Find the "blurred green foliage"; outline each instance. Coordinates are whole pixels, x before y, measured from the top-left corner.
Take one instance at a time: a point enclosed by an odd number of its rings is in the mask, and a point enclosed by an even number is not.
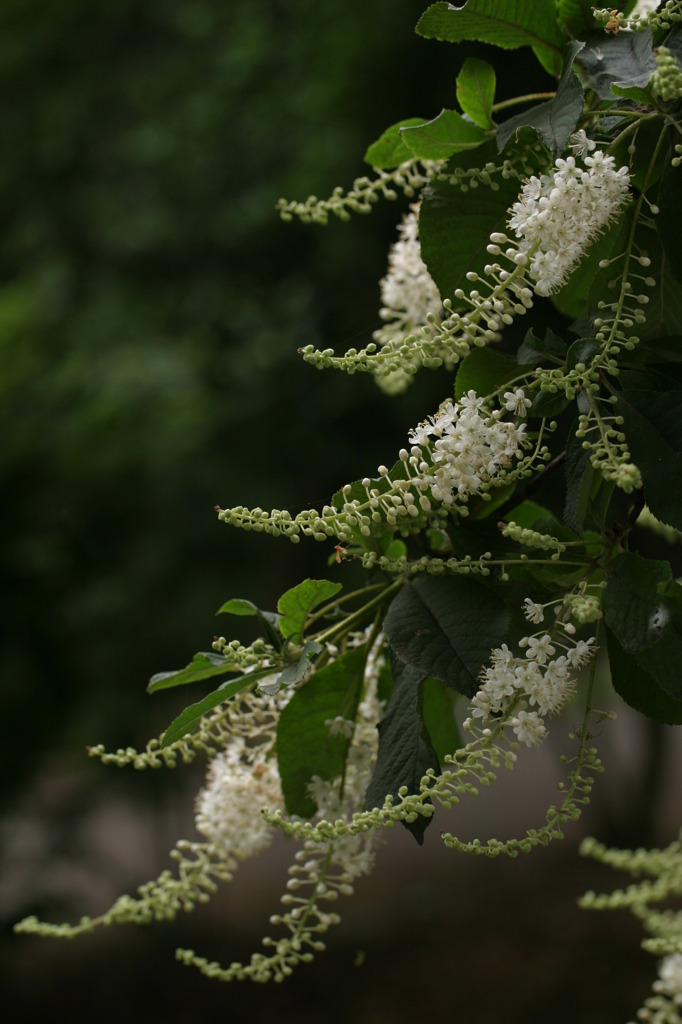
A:
[[[2,489],[2,641],[4,746],[16,783],[53,745],[80,750],[86,740],[138,744],[173,716],[167,705],[141,716],[143,688],[150,672],[178,668],[212,640],[214,611],[225,598],[242,595],[269,605],[307,571],[324,573],[327,552],[313,546],[306,554],[265,537],[235,536],[215,521],[214,504],[302,505],[323,503],[340,484],[390,458],[409,424],[441,397],[443,382],[428,377],[406,401],[414,413],[384,398],[370,381],[316,374],[298,361],[298,345],[366,341],[377,323],[378,284],[401,209],[392,203],[350,225],[335,223],[324,229],[281,224],[273,208],[278,198],[327,193],[364,172],[361,155],[387,124],[408,113],[430,117],[454,97],[453,50],[412,34],[422,1],[365,0],[360,14],[355,4],[232,0],[103,0],[8,0],[0,12],[0,124],[4,143],[0,177],[0,485]]]

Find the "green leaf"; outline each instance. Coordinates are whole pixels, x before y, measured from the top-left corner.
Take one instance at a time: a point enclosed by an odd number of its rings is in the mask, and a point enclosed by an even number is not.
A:
[[[269,668],[259,673],[251,673],[243,675],[235,680],[227,681],[200,701],[189,706],[172,722],[166,730],[161,740],[161,748],[165,747],[191,733],[205,714],[220,704],[229,699],[249,686],[257,679],[271,672]]]
[[[670,151],[661,176],[657,203],[661,212],[656,218],[657,233],[660,239],[669,269],[676,278],[682,279],[682,174],[680,168],[672,166],[671,159],[675,154]]]
[[[270,642],[277,647],[281,646],[281,635],[278,629],[279,616],[274,613],[260,610],[251,600],[235,598],[227,601],[219,608],[215,615],[228,614],[243,617],[258,617]]]
[[[282,671],[274,682],[265,686],[261,686],[261,690],[268,695],[272,695],[278,692],[281,687],[294,685],[304,679],[310,668],[310,661],[314,656],[322,651],[322,645],[315,641],[309,640],[305,644],[304,648],[298,660],[287,665]]]
[[[283,594],[278,601],[278,610],[282,616],[279,622],[280,631],[284,637],[295,643],[299,642],[302,638],[307,618],[310,612],[322,602],[336,595],[342,589],[342,585],[325,580],[317,580],[307,579]]]
[[[653,627],[656,631],[658,638],[654,644],[636,653],[637,661],[663,691],[675,700],[682,701],[682,674],[679,669],[682,664],[682,587],[676,582],[671,580],[658,584],[657,591],[660,603],[653,619]]]
[[[595,23],[590,0],[557,0],[557,18],[570,37],[584,39],[588,33],[595,33]]]
[[[605,630],[612,683],[615,690],[629,706],[655,720],[669,725],[682,724],[682,701],[676,700],[659,687],[654,679],[644,670],[635,656],[626,652],[606,626]]]
[[[569,402],[564,393],[560,391],[554,393],[547,391],[536,392],[531,405],[527,410],[527,418],[552,418],[561,414],[568,407]]]
[[[423,685],[423,698],[422,713],[424,725],[438,759],[441,764],[446,756],[454,754],[463,744],[455,718],[454,709],[457,698],[456,694],[443,683],[433,678],[427,678]]]
[[[554,0],[505,0],[504,5],[497,0],[469,0],[462,8],[456,8],[448,2],[438,2],[428,8],[417,23],[416,32],[423,36],[451,42],[470,40],[489,43],[505,49],[514,49],[531,45],[538,59],[551,74],[557,74],[561,65],[561,50],[563,41],[556,17]]]
[[[492,107],[494,100],[496,81],[495,71],[487,62],[473,57],[466,59],[457,78],[456,87],[457,100],[461,108],[476,124],[485,129],[490,129],[494,127],[492,119]]]
[[[419,232],[422,257],[443,298],[453,297],[456,289],[461,287],[468,291],[471,287],[465,276],[470,271],[482,274],[491,257],[487,250],[491,233],[497,231],[505,231],[509,208],[518,196],[518,180],[509,178],[500,180],[497,191],[484,186],[465,192],[459,187],[441,179],[431,182],[423,189],[419,221]],[[494,141],[473,154],[464,154],[449,163],[448,168],[471,165],[484,166],[487,161],[497,156]]]
[[[555,98],[533,107],[505,121],[497,130],[498,147],[501,153],[512,135],[522,127],[529,127],[535,130],[544,144],[552,151],[556,153],[563,151],[582,114],[584,99],[582,86],[572,67],[575,58],[585,45],[581,42],[573,41],[566,44],[564,51],[563,68]]]
[[[658,592],[658,584],[670,582],[672,575],[670,564],[665,561],[646,559],[634,553],[622,552],[614,557],[608,564],[605,571],[607,583],[603,599],[603,611],[605,621],[622,647],[629,653],[635,654],[651,647],[660,640],[662,633],[662,620],[664,604]]]
[[[614,411],[624,419],[623,428],[632,459],[641,472],[647,504],[654,515],[661,521],[678,529],[682,529],[682,391],[661,392],[644,390],[624,390],[618,396]]]
[[[339,732],[330,732],[329,722],[340,716],[349,721],[355,720],[363,682],[366,651],[362,646],[344,654],[317,672],[308,683],[297,689],[281,712],[277,730],[276,747],[278,766],[287,813],[309,818],[317,812],[317,805],[308,792],[308,785],[314,774],[329,782],[342,775],[351,738]]]
[[[682,282],[675,277],[666,255],[654,240],[653,247],[649,250],[652,262],[647,271],[656,281],[656,287],[646,290],[650,301],[646,307],[646,323],[637,329],[637,334],[641,339],[682,334]]]
[[[574,436],[579,424],[577,420],[572,426],[566,448],[565,465],[566,487],[566,499],[564,513],[564,522],[579,534],[582,534],[587,516],[591,508],[595,487],[599,485],[601,478],[590,462],[590,450],[583,448],[583,439]]]
[[[614,277],[614,269],[600,269],[599,262],[624,252],[631,223],[628,209],[625,214],[608,227],[602,236],[593,243],[560,291],[551,297],[552,304],[564,315],[576,319],[584,315],[586,308],[595,308],[596,302],[604,298],[604,291],[610,279]],[[593,293],[595,297],[593,304],[592,299]]]
[[[590,338],[584,338],[575,341],[570,346],[566,355],[566,369],[569,371],[575,369],[578,364],[582,364],[586,367],[589,367],[593,359],[601,350],[601,345],[596,339]]]
[[[516,358],[518,364],[523,366],[528,365],[537,367],[548,364],[556,367],[557,363],[564,364],[566,352],[566,343],[549,328],[545,332],[544,338],[540,339],[534,335],[532,329],[528,330],[521,345],[517,351]]]
[[[470,390],[474,390],[478,396],[486,396],[494,392],[502,385],[518,376],[518,366],[508,358],[490,348],[474,348],[461,363],[457,372],[455,384],[455,397],[457,401]]]
[[[401,134],[401,128],[424,124],[428,119],[415,117],[401,120],[387,128],[376,142],[369,146],[364,157],[365,162],[374,168],[391,169],[413,158],[413,152],[406,146]]]
[[[652,97],[649,92],[639,87],[633,86],[624,87],[616,84],[611,84],[611,91],[616,97],[628,99],[636,103],[648,105],[652,103]]]
[[[376,766],[365,796],[365,810],[383,806],[386,796],[398,797],[399,791],[404,785],[410,793],[418,793],[420,781],[430,768],[439,773],[440,765],[423,719],[423,677],[419,670],[402,662],[394,656],[392,663],[394,682],[393,692],[384,716],[379,725],[379,742]],[[423,841],[423,836],[431,817],[420,816],[412,823],[404,823],[420,845]]]
[[[170,688],[200,681],[239,670],[240,666],[231,661],[222,654],[211,652],[200,652],[195,654],[190,664],[181,670],[157,673],[150,678],[147,688],[147,693],[153,693]]]
[[[652,38],[650,32],[647,28],[644,32],[624,32],[610,36],[600,33],[588,41],[581,53],[578,62],[584,74],[585,82],[603,100],[613,99],[611,84],[617,84],[624,87],[646,85],[655,67],[655,61],[652,51]]]
[[[426,576],[406,583],[389,608],[384,624],[384,631],[391,647],[401,659],[421,674],[421,679],[431,675],[466,696],[473,696],[478,688],[478,676],[482,665],[488,660],[491,649],[500,645],[506,637],[509,624],[509,612],[497,594],[472,577]]]
[[[480,127],[466,120],[455,111],[443,109],[437,117],[425,124],[402,129],[401,138],[412,154],[424,160],[438,160],[447,159],[456,153],[477,148],[486,141],[486,135]]]

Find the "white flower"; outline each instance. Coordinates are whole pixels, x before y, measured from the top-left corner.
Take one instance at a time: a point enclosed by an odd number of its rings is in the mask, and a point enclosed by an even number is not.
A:
[[[525,417],[527,410],[532,404],[531,400],[527,398],[523,389],[519,388],[514,392],[504,392],[505,407],[508,411],[512,412],[521,417]]]
[[[328,728],[330,736],[334,736],[339,735],[348,738],[352,737],[355,725],[355,722],[339,715],[331,719],[326,719],[323,724]]]
[[[592,637],[587,640],[580,640],[575,643],[575,646],[568,651],[566,657],[570,665],[575,668],[580,668],[589,662],[596,650],[594,646],[596,638]]]
[[[589,155],[596,147],[596,142],[588,137],[584,129],[581,129],[570,135],[569,146],[579,157],[583,158]]]
[[[529,597],[524,600],[524,605],[523,612],[526,619],[530,622],[536,624],[541,624],[544,620],[544,616],[543,605],[532,601]]]
[[[534,282],[537,294],[548,295],[561,288],[587,249],[617,215],[628,194],[629,174],[625,166],[616,171],[614,158],[597,149],[591,156],[585,156],[586,170],[580,169],[573,156],[557,159],[552,173],[529,179],[511,210],[508,225],[518,238],[518,252],[528,258],[530,275]],[[584,132],[577,132],[574,148],[581,151],[594,149]]]
[[[241,737],[234,738],[228,748],[215,756],[209,764],[206,787],[199,793],[196,803],[196,829],[218,848],[226,859],[232,856],[241,860],[255,855],[269,846],[275,829],[266,822],[260,812],[263,808],[276,809],[284,806],[276,760],[249,749]]]
[[[551,637],[548,633],[538,637],[532,637],[528,638],[526,657],[535,661],[540,665],[545,665],[548,659],[555,653],[555,649],[551,643]]]
[[[528,712],[522,709],[511,721],[512,728],[519,740],[529,746],[537,746],[547,736],[547,731],[539,715],[535,712]]]
[[[678,953],[674,953],[667,956],[659,963],[659,980],[655,982],[653,987],[655,991],[666,995],[682,1003],[682,954]]]
[[[422,258],[418,235],[418,216],[419,204],[414,204],[404,217],[399,229],[399,239],[393,246],[389,254],[389,270],[380,283],[382,304],[380,315],[386,324],[374,332],[373,339],[381,345],[400,342],[426,325],[428,313],[438,313],[442,306],[439,292]],[[411,373],[401,369],[376,379],[381,387],[389,393],[402,391],[411,380]]]

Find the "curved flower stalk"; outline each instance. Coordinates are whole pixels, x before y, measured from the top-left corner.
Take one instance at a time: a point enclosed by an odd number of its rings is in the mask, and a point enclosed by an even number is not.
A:
[[[280,199],[277,205],[281,218],[285,221],[291,221],[295,216],[305,223],[327,224],[330,213],[345,221],[349,220],[351,213],[368,214],[380,198],[396,200],[400,191],[410,199],[425,185],[439,168],[440,162],[424,161],[415,158],[407,161],[390,171],[375,167],[376,177],[372,179],[366,176],[357,178],[348,192],[338,186],[328,199],[321,200],[312,194],[303,202]]]
[[[502,329],[533,306],[533,294],[548,296],[562,287],[589,247],[620,213],[629,196],[629,172],[624,166],[616,170],[614,158],[597,149],[584,159],[587,169],[580,169],[574,157],[558,158],[551,172],[528,180],[509,212],[508,225],[514,237],[495,231],[490,237],[489,254],[506,261],[487,264],[482,275],[472,272],[466,277],[478,286],[467,293],[457,288],[453,302],[447,299],[442,303],[449,315],[438,326],[434,314],[427,315],[428,324],[418,334],[383,344],[379,349],[374,343],[362,351],[350,350],[343,356],[335,357],[332,350],[316,350],[310,345],[300,350],[304,360],[319,368],[334,367],[351,372],[367,372],[389,377],[402,367],[441,366],[452,367],[475,346],[483,346],[500,339]]]
[[[446,809],[456,806],[464,794],[477,795],[479,785],[488,786],[501,766],[511,770],[516,762],[521,742],[529,747],[537,746],[548,734],[543,718],[559,713],[575,693],[577,673],[589,663],[596,650],[594,637],[576,641],[574,626],[557,620],[552,629],[521,639],[519,655],[514,655],[506,645],[491,651],[490,663],[481,670],[481,686],[471,703],[470,714],[463,726],[473,738],[462,748],[445,758],[445,766],[439,775],[431,768],[422,779],[417,793],[411,793],[404,786],[395,797],[389,795],[382,806],[353,814],[351,821],[322,819],[315,822],[287,820],[281,810],[266,813],[266,820],[306,843],[327,844],[366,834],[367,830],[384,829],[400,821],[410,824],[420,817],[431,818],[437,804]],[[579,751],[568,784],[558,784],[562,797],[559,807],[550,806],[544,827],[528,831],[524,839],[461,842],[449,833],[441,833],[445,845],[466,852],[496,856],[502,853],[512,856],[562,837],[561,824],[577,818],[593,782],[592,772],[602,771],[596,751],[587,745],[591,705],[589,694],[579,741]],[[543,607],[527,598],[525,609],[531,620],[537,622]],[[559,648],[566,652],[554,657]]]
[[[409,433],[410,450],[402,449],[393,471],[381,465],[378,480],[365,479],[342,489],[337,507],[325,506],[321,512],[307,510],[292,517],[287,511],[237,508],[219,510],[219,519],[230,525],[286,536],[296,543],[301,535],[323,540],[333,537],[343,543],[353,541],[355,530],[366,538],[387,525],[405,537],[429,526],[436,526],[452,515],[466,516],[468,500],[474,496],[485,496],[490,489],[526,475],[536,459],[545,457],[545,450],[537,446],[529,456],[523,454],[531,445],[523,423],[503,419],[502,409],[488,411],[482,399],[471,391],[457,403],[445,401],[436,414]],[[526,411],[526,399],[519,399],[518,414]]]
[[[679,838],[664,849],[617,850],[608,848],[591,838],[584,840],[581,846],[581,853],[618,870],[630,872],[637,881],[627,887],[602,896],[588,891],[580,901],[582,907],[594,910],[629,909],[642,923],[651,936],[643,941],[642,947],[661,959],[658,966],[658,978],[653,984],[653,995],[647,999],[638,1013],[638,1020],[652,1024],[679,1024],[682,1020],[682,911],[670,909],[662,910],[656,909],[665,901],[677,903],[682,895],[682,833]]]

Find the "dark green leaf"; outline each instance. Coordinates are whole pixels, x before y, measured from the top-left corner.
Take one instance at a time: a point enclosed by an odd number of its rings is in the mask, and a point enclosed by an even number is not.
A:
[[[297,642],[301,640],[309,613],[322,602],[336,595],[342,589],[342,585],[324,580],[317,580],[307,579],[283,594],[278,601],[278,610],[281,615],[279,626],[282,635],[293,642]]]
[[[658,584],[670,581],[672,577],[670,565],[665,561],[646,559],[634,553],[622,552],[614,557],[606,567],[607,586],[604,592],[603,609],[605,621],[622,647],[629,653],[635,654],[656,644],[661,638],[664,604],[658,592]]]
[[[205,714],[244,689],[256,680],[272,670],[267,669],[262,672],[242,675],[237,680],[227,681],[200,701],[189,706],[169,725],[161,740],[161,747],[165,747],[191,733]]]
[[[413,157],[411,150],[406,146],[402,138],[400,130],[404,127],[410,127],[426,123],[427,118],[408,118],[400,121],[386,129],[377,141],[368,148],[363,159],[374,168],[393,169]]]
[[[259,617],[269,641],[276,647],[281,646],[282,637],[278,629],[279,616],[271,612],[263,611],[250,601],[246,599],[239,599],[235,598],[227,601],[219,608],[216,614],[229,614],[246,617],[250,616]]]
[[[267,687],[261,687],[264,691],[271,694],[277,692],[281,686],[290,686],[302,681],[309,670],[310,666],[310,661],[314,656],[322,651],[322,645],[317,642],[308,640],[305,644],[304,648],[297,662],[289,664],[283,669],[275,683]]]
[[[451,42],[473,40],[492,44],[505,49],[514,49],[525,46],[531,46],[544,68],[552,74],[557,74],[561,65],[561,50],[563,41],[556,17],[554,0],[505,0],[504,5],[497,0],[469,0],[463,7],[457,8],[446,2],[435,3],[425,11],[417,25],[416,32],[423,36]]]
[[[557,17],[560,24],[564,26],[568,34],[574,38],[585,39],[587,35],[595,31],[595,24],[592,7],[590,0],[557,0]]]
[[[565,465],[566,487],[566,500],[564,514],[564,520],[569,527],[582,535],[587,515],[591,508],[594,488],[598,485],[601,478],[590,462],[590,450],[583,448],[583,439],[575,436],[578,425],[576,420],[571,430],[566,448]]]
[[[584,97],[582,86],[572,67],[574,60],[585,44],[577,41],[566,43],[564,50],[563,69],[555,98],[531,108],[505,121],[497,130],[498,149],[502,151],[512,135],[522,127],[529,127],[535,130],[544,144],[555,153],[562,152],[567,145],[570,135],[574,131],[583,109]]]
[[[147,687],[147,692],[152,693],[169,688],[196,682],[238,670],[239,666],[221,654],[213,652],[201,652],[194,655],[191,663],[181,670],[158,673],[152,676]]]
[[[609,629],[605,628],[612,683],[615,690],[629,706],[655,720],[667,724],[682,724],[682,701],[674,699],[661,689],[650,675],[644,670],[635,656],[626,652],[613,635]]]
[[[440,160],[447,159],[457,153],[478,148],[486,139],[485,133],[478,125],[466,120],[455,111],[444,109],[436,118],[420,126],[404,128],[401,132],[401,138],[413,155],[425,160]]]
[[[627,99],[639,104],[649,104],[653,101],[651,95],[648,91],[636,86],[628,86],[628,87],[612,84],[611,91],[616,97]]]
[[[500,179],[498,191],[481,184],[475,191],[464,192],[460,187],[443,180],[433,181],[423,189],[419,223],[419,231],[422,257],[443,298],[453,297],[456,288],[471,289],[465,275],[470,271],[483,273],[483,267],[491,261],[487,246],[492,232],[505,230],[509,208],[518,196],[518,181],[511,179]],[[496,156],[495,143],[488,143],[476,156],[476,163],[480,166]],[[464,154],[449,163],[448,169],[469,164],[464,158],[472,154]]]
[[[653,645],[637,652],[635,656],[639,664],[654,680],[666,694],[678,701],[682,701],[682,674],[680,670],[682,663],[682,587],[674,581],[659,583],[657,590],[660,602],[652,622],[652,627],[658,638]]]
[[[626,32],[608,36],[603,33],[596,34],[589,40],[577,60],[584,73],[586,84],[604,100],[612,99],[611,85],[615,83],[622,86],[645,86],[656,66],[652,51],[652,39],[649,29],[642,32]]]
[[[427,678],[423,685],[423,722],[438,759],[441,764],[446,756],[454,754],[462,746],[462,742],[455,718],[454,709],[457,698],[455,693],[440,681],[433,678]]]
[[[558,416],[568,407],[569,403],[564,392],[559,391],[555,392],[543,391],[537,391],[533,399],[531,405],[527,412],[527,417],[532,418],[550,418]]]
[[[660,239],[669,269],[678,280],[682,278],[682,175],[680,168],[672,166],[671,159],[675,154],[670,152],[661,176],[657,203],[661,212],[656,218],[657,233]]]
[[[496,593],[472,577],[427,576],[406,583],[389,608],[384,625],[384,631],[390,645],[400,658],[417,671],[422,677],[433,676],[466,696],[473,696],[478,688],[478,676],[482,665],[488,660],[491,649],[500,645],[506,637],[509,624],[509,612]]]
[[[456,89],[458,102],[463,111],[479,126],[486,129],[494,127],[491,113],[494,100],[496,81],[495,71],[488,63],[472,56],[465,61],[457,78]]]
[[[508,358],[490,348],[474,348],[465,358],[460,365],[457,374],[455,384],[455,397],[457,401],[470,390],[474,390],[478,396],[486,396],[494,392],[501,386],[518,375],[518,367]]]
[[[653,514],[663,522],[680,529],[682,525],[682,391],[661,392],[642,390],[627,390],[619,394],[615,409],[624,419],[624,431],[632,459],[641,472],[646,500]]]
[[[604,289],[617,272],[612,269],[601,269],[599,265],[600,261],[619,255],[623,252],[631,225],[631,220],[626,209],[626,213],[608,227],[602,236],[593,243],[560,291],[551,297],[553,305],[564,315],[574,318],[584,315],[587,308],[595,308],[597,302],[604,298]],[[592,293],[595,297],[593,303]]]
[[[566,370],[574,370],[578,364],[582,364],[586,367],[589,367],[593,359],[601,350],[601,344],[593,338],[583,338],[572,343],[566,355]]]
[[[437,772],[440,768],[439,761],[424,724],[422,709],[424,679],[419,670],[403,663],[394,657],[392,663],[394,682],[393,692],[385,714],[379,725],[379,742],[376,767],[365,797],[365,808],[382,807],[387,795],[397,796],[403,785],[411,793],[418,793],[420,781],[430,768]],[[423,835],[431,819],[420,815],[415,821],[405,825],[419,843],[423,843]]]
[[[329,782],[342,775],[351,739],[342,733],[330,731],[329,722],[339,717],[354,722],[362,689],[366,651],[361,646],[342,655],[319,671],[304,685],[297,690],[281,712],[277,730],[276,749],[278,765],[287,813],[309,818],[317,812],[317,805],[308,792],[308,785],[314,774]]]
[[[532,329],[528,330],[521,345],[518,350],[516,358],[519,365],[528,365],[536,367],[543,365],[557,365],[557,362],[564,363],[566,352],[566,343],[548,328],[543,339],[537,338],[533,333]]]
[[[646,323],[637,329],[637,335],[642,339],[654,338],[658,336],[669,336],[682,334],[682,284],[675,276],[666,255],[661,251],[660,244],[654,239],[650,252],[652,262],[647,271],[656,281],[656,287],[646,290],[650,300],[646,308]]]

